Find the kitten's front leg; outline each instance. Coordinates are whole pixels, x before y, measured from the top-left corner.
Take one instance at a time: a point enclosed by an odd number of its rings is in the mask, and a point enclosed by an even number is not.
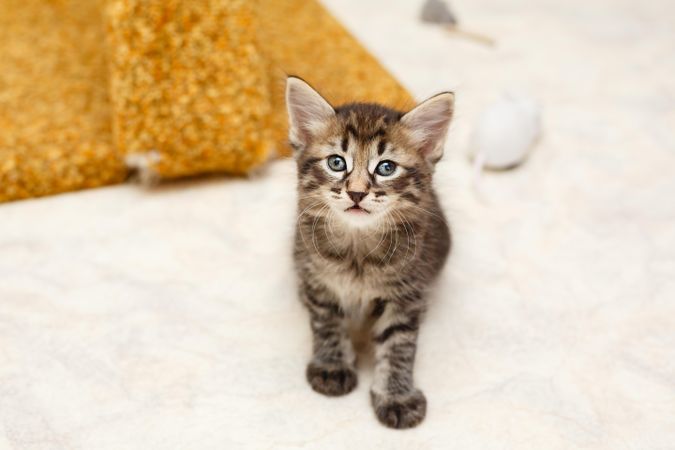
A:
[[[313,336],[313,357],[307,367],[306,374],[308,382],[315,391],[330,396],[338,396],[347,394],[355,388],[357,383],[357,376],[355,370],[355,354],[348,334],[346,321],[344,314],[337,301],[328,291],[304,286],[302,290],[302,298],[310,313],[310,323]]]
[[[376,360],[374,380],[371,389],[371,400],[376,414],[380,422],[391,428],[410,428],[416,426],[424,419],[426,412],[426,399],[423,393],[413,386],[413,368],[417,342],[418,330],[421,313],[419,308],[403,306],[399,303],[390,301],[385,303],[384,310],[373,326],[373,338]],[[422,299],[416,293],[415,298]]]

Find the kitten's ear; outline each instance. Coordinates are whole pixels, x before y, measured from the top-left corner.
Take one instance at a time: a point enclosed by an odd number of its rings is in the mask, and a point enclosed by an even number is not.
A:
[[[313,135],[324,125],[326,121],[335,116],[335,111],[331,105],[316,91],[307,83],[299,78],[295,77],[288,77],[286,87],[286,102],[289,119],[289,135],[292,146],[303,147],[307,145]]]
[[[454,94],[450,92],[446,92],[434,96],[426,100],[407,113],[401,118],[401,122],[408,128],[410,137],[413,142],[429,161],[435,163],[442,157],[446,134],[453,114],[454,106]]]

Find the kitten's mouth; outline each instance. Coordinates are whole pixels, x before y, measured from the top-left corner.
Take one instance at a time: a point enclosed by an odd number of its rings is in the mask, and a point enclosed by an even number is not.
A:
[[[347,212],[357,214],[368,214],[371,212],[363,208],[356,204],[355,204],[345,210]]]

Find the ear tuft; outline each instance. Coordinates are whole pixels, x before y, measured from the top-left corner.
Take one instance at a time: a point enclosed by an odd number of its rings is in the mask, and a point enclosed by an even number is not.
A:
[[[304,148],[310,141],[313,135],[323,126],[326,121],[335,116],[335,111],[331,105],[316,91],[307,83],[301,79],[296,77],[288,77],[286,85],[286,102],[289,119],[289,137],[292,145],[297,148]]]
[[[442,157],[445,138],[453,115],[454,107],[454,93],[450,92],[446,92],[434,96],[421,103],[402,117],[401,122],[410,130],[410,137],[413,142],[429,161],[436,162]]]

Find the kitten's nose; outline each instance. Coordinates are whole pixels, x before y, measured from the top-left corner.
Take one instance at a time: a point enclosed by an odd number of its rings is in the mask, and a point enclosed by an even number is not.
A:
[[[366,192],[348,191],[347,192],[347,193],[352,200],[357,204],[368,194]]]

